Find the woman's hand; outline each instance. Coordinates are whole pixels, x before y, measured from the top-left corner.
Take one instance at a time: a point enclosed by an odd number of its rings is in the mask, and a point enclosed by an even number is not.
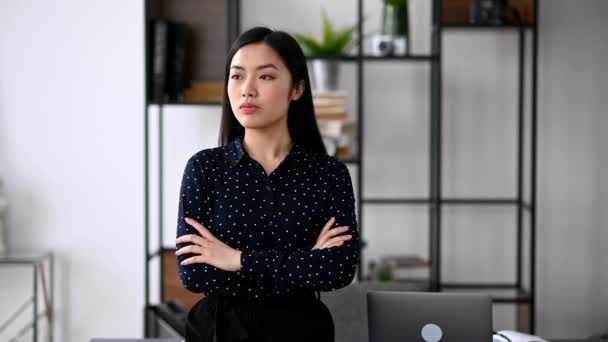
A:
[[[212,235],[208,229],[198,222],[189,218],[185,218],[186,223],[193,227],[199,232],[201,236],[193,234],[180,236],[176,241],[178,243],[192,243],[192,245],[185,246],[174,253],[178,255],[191,253],[197,255],[189,258],[181,262],[181,265],[185,265],[201,263],[207,264],[216,267],[225,271],[235,272],[240,271],[241,267],[240,256],[241,258],[241,252],[227,245]]]
[[[346,241],[351,239],[353,236],[349,234],[345,235],[335,236],[348,231],[349,227],[347,226],[336,227],[332,229],[329,228],[335,223],[335,219],[333,216],[326,224],[320,233],[316,243],[312,250],[319,249],[323,249],[340,246]]]

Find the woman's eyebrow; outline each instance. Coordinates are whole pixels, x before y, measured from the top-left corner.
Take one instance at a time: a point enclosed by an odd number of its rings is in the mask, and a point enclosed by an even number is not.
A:
[[[256,70],[260,70],[266,68],[273,68],[279,71],[278,67],[275,65],[271,63],[267,64],[264,64],[257,67],[256,66]],[[233,65],[232,64],[231,69],[236,69],[245,70],[245,68],[241,66],[237,65]]]

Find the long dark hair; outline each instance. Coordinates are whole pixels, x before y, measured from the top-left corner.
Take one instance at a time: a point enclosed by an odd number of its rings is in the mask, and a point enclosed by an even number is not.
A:
[[[225,70],[223,104],[219,140],[219,146],[228,145],[234,138],[244,136],[244,128],[237,120],[232,110],[227,91],[231,61],[238,50],[245,45],[262,42],[274,49],[279,55],[289,70],[292,77],[293,88],[299,81],[304,80],[304,91],[301,97],[297,100],[290,102],[288,110],[288,129],[293,142],[303,147],[319,153],[327,154],[316,120],[308,71],[305,55],[299,45],[293,37],[284,31],[274,31],[265,27],[254,27],[242,33],[233,44],[227,55]]]

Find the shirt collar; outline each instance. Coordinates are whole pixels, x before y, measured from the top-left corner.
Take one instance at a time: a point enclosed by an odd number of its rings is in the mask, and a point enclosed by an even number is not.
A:
[[[245,152],[242,146],[241,137],[236,137],[229,143],[228,148],[228,161],[230,162],[231,166],[233,166],[237,165],[242,158],[245,153]]]
[[[239,164],[239,163],[247,153],[243,147],[242,142],[242,137],[237,137],[228,145],[228,160],[233,167]],[[294,143],[294,144],[283,162],[292,163],[296,161],[301,151],[300,145]]]

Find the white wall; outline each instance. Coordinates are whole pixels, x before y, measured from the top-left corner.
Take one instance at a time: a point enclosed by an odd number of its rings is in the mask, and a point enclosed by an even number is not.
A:
[[[10,207],[9,236],[12,247],[54,248],[58,257],[57,341],[86,341],[92,337],[139,336],[142,331],[143,283],[143,144],[143,43],[142,2],[80,2],[63,0],[50,3],[33,1],[0,2],[0,175],[7,184]],[[539,104],[538,333],[551,337],[582,337],[608,328],[608,300],[604,290],[608,285],[606,244],[608,216],[603,209],[608,200],[608,183],[600,177],[608,171],[604,132],[608,125],[604,110],[608,70],[602,59],[608,53],[601,23],[608,12],[607,4],[600,0],[570,1],[541,1]],[[452,32],[444,39],[445,172],[453,176],[444,179],[446,195],[509,195],[515,187],[513,160],[515,37],[510,32],[469,34]],[[427,161],[428,66],[424,64],[374,63],[365,67],[366,165],[366,195],[423,196],[427,193]],[[445,275],[454,281],[469,275],[502,276],[512,265],[510,258],[497,261],[482,273],[467,273],[472,263],[491,252],[490,247],[468,253],[467,237],[478,239],[508,255],[513,234],[503,234],[510,214],[501,209],[483,210],[465,208],[446,211],[446,241]],[[165,243],[170,245],[183,161],[193,150],[212,144],[217,136],[217,108],[168,108],[165,115],[173,118],[167,126],[165,166]],[[368,208],[364,212],[365,237],[370,242],[367,257],[380,256],[380,249],[397,252],[404,246],[421,253],[426,253],[426,212],[421,208]],[[319,32],[321,2],[259,0],[243,2],[243,28],[259,23],[286,30]],[[420,53],[428,52],[429,6],[425,0],[413,0],[413,51]],[[0,303],[15,307],[18,296],[27,295],[28,273],[22,270],[2,270],[0,276],[11,283],[1,292]],[[323,4],[338,26],[355,22],[355,1],[334,1]],[[379,1],[365,0],[366,27],[378,27],[380,15]],[[355,95],[355,68],[344,63],[341,83]],[[500,323],[509,326],[509,311],[497,314]],[[0,304],[0,321],[10,313]],[[302,13],[298,16],[280,16],[276,13]],[[349,105],[353,115],[356,98],[352,98]],[[478,103],[479,94],[488,96]]]
[[[9,202],[8,231],[9,243],[14,248],[53,249],[57,257],[56,341],[87,341],[96,336],[139,336],[142,331],[143,285],[143,180],[143,63],[143,1],[27,1],[0,1],[0,176],[5,180]],[[7,304],[22,301],[31,289],[30,272],[2,268],[0,275],[3,300],[0,304],[0,322],[18,307]],[[0,340],[6,341],[13,336],[8,332]]]
[[[562,1],[542,2],[540,56],[540,121],[539,248],[539,329],[553,336],[583,336],[589,333],[608,330],[608,308],[606,295],[608,254],[606,250],[608,220],[605,213],[608,185],[605,179],[606,169],[606,112],[608,81],[608,68],[605,57],[608,53],[608,40],[603,20],[608,12],[608,2],[587,0],[582,2]]]

